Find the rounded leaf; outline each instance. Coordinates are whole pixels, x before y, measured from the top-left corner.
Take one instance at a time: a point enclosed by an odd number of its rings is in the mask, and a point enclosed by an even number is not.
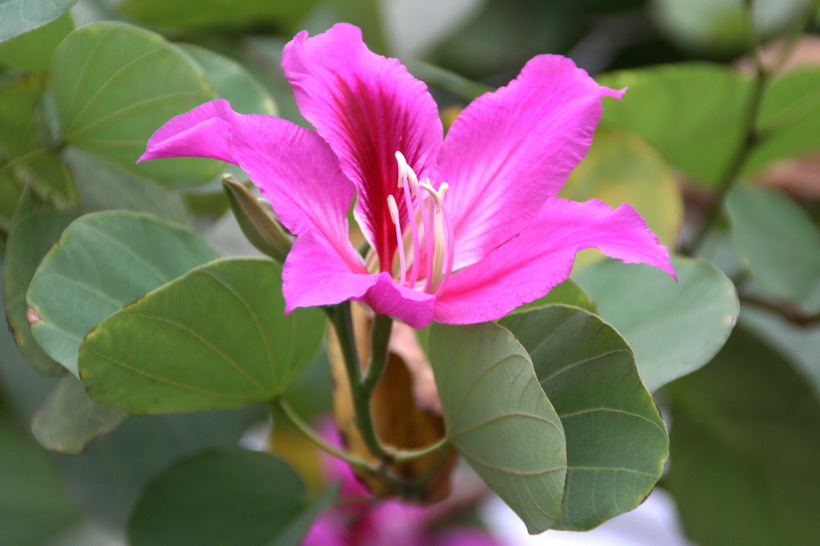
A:
[[[77,356],[82,339],[91,329],[120,308],[199,265],[216,258],[218,254],[191,231],[148,215],[117,211],[88,214],[74,221],[51,248],[34,274],[28,292],[29,319],[34,337],[47,354],[77,375]]]
[[[616,328],[633,349],[642,380],[652,392],[662,386],[707,364],[723,345],[736,323],[739,312],[739,305],[734,285],[721,271],[705,261],[675,257],[671,261],[678,275],[677,284],[667,275],[651,267],[640,265],[627,265],[609,261],[597,263],[579,272],[575,277],[597,302],[602,317]]]
[[[554,305],[504,318],[500,323],[509,328],[531,355],[538,379],[561,419],[567,443],[567,470],[566,489],[563,496],[563,515],[557,527],[564,529],[586,530],[637,506],[644,500],[660,477],[668,454],[668,441],[664,424],[651,396],[642,384],[629,346],[617,332],[598,317],[583,310],[561,305]]]
[[[80,376],[92,400],[120,408],[132,414],[146,414],[240,407],[269,401],[282,393],[301,373],[310,362],[321,343],[325,316],[317,309],[300,309],[285,317],[279,271],[272,261],[261,259],[222,259],[202,266],[115,313],[87,335],[80,349]]]
[[[552,405],[539,385],[528,354],[507,329],[491,323],[465,326],[432,325],[429,341],[429,351],[446,425],[448,438],[478,474],[524,521],[530,533],[539,533],[556,525],[561,518],[567,459],[564,431]]]
[[[186,158],[134,164],[144,151],[148,138],[167,120],[216,97],[205,76],[193,60],[159,35],[127,24],[111,22],[96,22],[74,30],[60,45],[52,58],[51,80],[62,137],[67,144],[100,156],[170,186],[181,187],[201,185],[217,176],[221,169],[221,162]]]

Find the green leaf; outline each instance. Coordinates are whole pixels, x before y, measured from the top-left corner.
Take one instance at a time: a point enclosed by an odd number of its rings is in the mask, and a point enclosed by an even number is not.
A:
[[[683,206],[675,175],[668,163],[640,137],[634,133],[613,127],[601,127],[596,131],[593,143],[586,157],[572,173],[561,192],[561,196],[576,201],[599,199],[613,207],[628,203],[635,207],[662,243],[670,247],[674,246],[682,222]]]
[[[53,52],[59,44],[74,28],[74,24],[71,15],[67,13],[48,24],[37,29],[18,36],[11,40],[0,43],[0,65],[8,68],[44,72],[48,70]]]
[[[555,287],[546,295],[539,299],[524,305],[514,310],[513,313],[521,313],[558,303],[578,307],[593,313],[597,314],[598,312],[596,304],[578,283],[572,279],[567,279]]]
[[[820,467],[817,463],[820,450],[820,404],[806,384],[782,357],[754,336],[739,327],[721,352],[709,366],[668,386],[665,391],[671,403],[671,460],[667,485],[674,497],[687,534],[699,544],[765,546],[776,544],[812,544],[820,534],[820,519],[816,516],[820,502]]]
[[[247,114],[258,114],[277,115],[278,111],[275,103],[269,92],[238,63],[229,58],[198,46],[187,44],[181,44],[181,49],[193,57],[205,74],[209,82],[219,97],[228,100],[235,111]]]
[[[64,142],[172,187],[184,187],[201,185],[217,176],[222,168],[218,161],[186,158],[153,161],[135,165],[152,133],[172,117],[216,97],[204,74],[192,59],[158,35],[123,23],[101,22],[79,27],[63,41],[53,56],[50,82],[56,101],[56,108]]]
[[[91,441],[110,432],[122,422],[127,415],[117,409],[93,403],[88,397],[79,381],[71,375],[66,375],[48,396],[41,407],[34,416],[31,427],[33,435],[42,446],[52,451],[70,454],[80,454]]]
[[[53,143],[49,142],[44,122],[38,115],[40,111],[40,102],[45,83],[44,77],[27,74],[23,74],[0,80],[0,156],[4,150],[8,162],[4,165],[0,165],[0,173],[4,181],[9,178],[32,183],[37,192],[61,204],[72,203],[76,200],[76,192],[74,188],[71,173],[54,150]]]
[[[820,311],[820,232],[805,212],[788,197],[774,190],[738,185],[729,194],[726,205],[731,221],[734,240],[755,279],[776,297],[786,299],[800,305],[809,313]]]
[[[250,27],[258,28],[262,25],[274,23],[284,24],[286,28],[292,28],[300,22],[317,6],[319,0],[304,0],[297,2],[272,2],[268,0],[245,0],[230,5],[230,9],[226,9],[225,0],[200,0],[193,10],[190,4],[182,2],[171,2],[163,0],[125,0],[120,8],[123,14],[148,25],[193,32],[201,32],[213,29],[223,32],[227,30],[239,30]]]
[[[521,517],[530,533],[539,533],[556,525],[561,518],[567,459],[564,431],[552,405],[538,384],[529,355],[507,330],[491,323],[466,326],[432,325],[429,341],[429,352],[441,400],[448,438],[485,482]]]
[[[77,371],[77,356],[83,337],[105,318],[129,303],[199,265],[219,256],[191,231],[151,216],[127,212],[101,212],[83,216],[72,223],[44,258],[33,278],[27,296],[28,305],[33,309],[32,333],[46,353],[76,375]]]
[[[749,79],[725,66],[705,63],[678,64],[610,73],[598,78],[601,84],[617,89],[629,87],[621,103],[610,101],[606,104],[602,121],[635,131],[643,137],[670,161],[692,177],[705,183],[715,183],[723,173],[729,160],[744,138],[741,122],[751,89]]]
[[[317,309],[296,310],[286,317],[278,270],[272,261],[260,259],[222,259],[198,268],[116,313],[88,334],[80,349],[80,374],[92,400],[118,407],[130,413],[141,414],[239,407],[269,401],[283,392],[301,373],[310,362],[321,342],[324,322],[324,315]]]
[[[41,449],[38,445],[14,425],[9,416],[0,411],[0,484],[0,545],[36,545],[45,543],[48,538],[77,519],[80,514],[68,495],[49,454]]]
[[[790,361],[808,382],[814,391],[818,400],[820,400],[820,361],[817,357],[820,352],[820,324],[815,323],[810,325],[804,324],[800,325],[792,323],[781,315],[758,307],[747,305],[742,308],[740,325],[757,335],[776,349]]]
[[[237,449],[206,451],[181,462],[161,474],[148,485],[135,507],[128,526],[129,542],[135,546],[148,545],[154,546],[187,544],[248,546],[277,544],[298,546],[304,536],[296,536],[289,528],[300,520],[306,512],[312,511],[312,502],[301,479],[287,463],[272,454]],[[289,533],[292,540],[283,541],[281,535]],[[319,499],[324,504],[333,499]]]
[[[5,277],[4,294],[5,309],[10,328],[21,352],[28,362],[41,373],[54,374],[63,372],[64,368],[45,353],[34,340],[28,318],[28,307],[26,301],[26,294],[37,267],[45,253],[76,215],[47,208],[35,209],[30,191],[28,189],[22,196],[13,220],[7,243],[4,262],[4,273]]]
[[[81,505],[89,516],[114,528],[124,528],[128,517],[142,489],[159,473],[178,461],[205,449],[217,447],[229,448],[235,446],[250,424],[261,417],[257,410],[246,410],[155,416],[131,417],[108,436],[90,445],[83,455],[61,457],[63,472],[71,494]]]
[[[749,176],[780,159],[798,156],[820,148],[820,97],[817,90],[820,85],[820,69],[813,67],[790,72],[773,80],[765,91],[758,120],[758,132],[763,136],[753,150],[751,155],[744,166],[743,175]]]
[[[170,221],[182,224],[189,224],[191,220],[182,193],[158,185],[154,182],[98,156],[76,149],[67,149],[64,153],[65,160],[76,175],[76,182],[84,210],[88,212],[113,209],[123,209],[154,214]]]
[[[562,423],[567,443],[567,468],[566,489],[563,495],[563,514],[557,528],[585,531],[639,505],[649,493],[661,475],[667,456],[667,434],[655,403],[641,382],[630,347],[617,332],[596,316],[579,309],[558,304],[526,313],[509,316],[500,323],[509,328],[531,355],[538,380],[554,406]]]
[[[619,263],[611,260],[595,264],[579,272],[575,278],[589,293],[598,305],[601,317],[615,327],[633,349],[642,380],[651,391],[705,365],[720,350],[736,323],[739,311],[738,299],[732,282],[719,270],[705,261],[673,257],[672,263],[678,276],[677,283],[667,274],[651,266]]]
[[[77,0],[0,0],[0,42],[4,41],[44,25],[68,11]]]

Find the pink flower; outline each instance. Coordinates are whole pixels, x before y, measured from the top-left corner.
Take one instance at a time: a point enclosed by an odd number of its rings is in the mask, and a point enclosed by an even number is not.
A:
[[[538,299],[569,276],[577,250],[594,247],[627,263],[644,262],[674,274],[666,251],[629,204],[613,209],[599,201],[573,202],[555,197],[570,172],[585,155],[600,117],[602,97],[621,97],[623,92],[600,86],[566,57],[542,54],[530,60],[511,84],[479,97],[460,114],[445,138],[435,103],[424,84],[412,77],[398,60],[373,54],[362,41],[358,27],[342,23],[312,38],[302,31],[284,48],[283,65],[302,115],[316,128],[315,132],[276,117],[237,114],[223,99],[207,103],[169,121],[153,135],[141,160],[185,156],[212,157],[242,166],[272,205],[281,222],[297,237],[283,269],[283,289],[288,311],[300,307],[329,305],[352,299],[365,302],[377,313],[394,316],[419,329],[434,321],[458,324],[496,320],[521,304]],[[373,251],[363,261],[348,239],[347,210],[356,195],[354,215]]]

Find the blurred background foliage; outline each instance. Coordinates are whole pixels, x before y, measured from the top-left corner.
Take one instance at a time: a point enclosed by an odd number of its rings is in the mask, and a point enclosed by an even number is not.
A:
[[[207,447],[233,446],[262,415],[256,409],[146,417],[105,416],[78,446],[37,425],[37,412],[60,412],[74,381],[48,374],[63,369],[39,348],[25,324],[25,293],[40,259],[65,226],[80,214],[112,208],[148,212],[195,228],[225,255],[253,254],[232,219],[219,181],[222,165],[196,159],[134,166],[148,136],[167,119],[213,97],[228,97],[239,112],[276,114],[303,124],[279,65],[283,45],[298,31],[321,32],[339,20],[357,24],[372,50],[401,58],[416,76],[428,82],[448,121],[475,95],[508,82],[532,55],[562,53],[612,87],[631,87],[622,103],[606,102],[602,125],[587,159],[573,174],[563,194],[578,201],[597,197],[613,205],[631,201],[670,250],[708,259],[732,280],[741,300],[739,325],[722,351],[704,369],[677,380],[709,359],[720,346],[692,352],[703,336],[689,321],[708,300],[657,318],[663,329],[647,346],[625,334],[631,329],[652,328],[619,316],[607,280],[586,267],[600,258],[585,252],[577,264],[579,282],[600,306],[601,314],[633,342],[642,376],[651,389],[673,382],[655,393],[671,426],[671,466],[661,485],[675,498],[686,534],[698,544],[810,544],[820,533],[820,292],[820,39],[816,35],[817,3],[806,0],[754,1],[754,38],[741,0],[302,0],[6,0],[0,3],[0,248],[4,255],[4,304],[10,327],[0,330],[0,544],[104,544],[122,539],[126,522],[143,486],[172,464]],[[328,411],[330,380],[323,350],[289,394],[300,413],[316,416]],[[779,64],[763,90],[758,114],[748,124],[749,104],[756,90],[751,45],[760,42],[763,61]],[[280,451],[306,468],[304,449],[283,430],[275,431]],[[641,368],[641,350],[666,357],[677,373]],[[663,301],[646,282],[621,287],[641,302]],[[128,23],[106,38],[96,28],[74,29],[99,20]],[[124,57],[151,52],[151,60],[120,74]],[[112,81],[116,91],[96,101],[95,77]],[[61,382],[61,399],[50,393]]]

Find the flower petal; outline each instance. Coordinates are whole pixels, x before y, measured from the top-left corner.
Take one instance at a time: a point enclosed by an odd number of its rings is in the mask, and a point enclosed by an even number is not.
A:
[[[455,261],[456,269],[476,262],[531,222],[548,198],[558,193],[570,172],[586,154],[601,115],[601,98],[607,96],[620,97],[623,92],[600,86],[569,59],[552,55],[541,55],[530,60],[515,80],[505,87],[479,97],[460,114],[449,131],[440,155],[440,180],[449,182],[450,188],[446,203],[457,243]]]
[[[581,203],[551,197],[533,223],[515,237],[491,252],[481,261],[458,272],[450,278],[446,290],[437,300],[434,319],[438,322],[457,324],[473,323],[499,319],[518,306],[541,297],[570,275],[576,251],[586,248],[597,248],[607,255],[627,263],[645,263],[660,268],[676,278],[666,249],[646,226],[645,220],[627,203],[614,210],[601,201],[593,200]]]
[[[351,265],[360,261],[349,243],[346,214],[355,192],[353,185],[340,171],[336,157],[324,141],[313,132],[282,119],[260,115],[244,115],[234,112],[226,100],[214,100],[170,120],[152,136],[140,161],[169,157],[211,157],[236,164],[243,168],[271,204],[279,219],[289,230],[298,235],[313,230],[323,234]]]
[[[298,237],[285,262],[283,272],[283,293],[286,303],[286,313],[296,308],[336,304],[351,299],[364,302],[377,313],[395,317],[415,328],[423,328],[433,320],[434,297],[396,284],[388,273],[369,274],[362,265],[353,269],[342,259],[337,250],[331,247],[328,242],[314,233],[308,232]]]
[[[302,113],[329,144],[338,157],[342,170],[356,185],[360,193],[354,213],[368,240],[379,255],[384,268],[389,268],[397,244],[387,203],[387,195],[399,196],[397,185],[398,169],[394,152],[401,151],[420,177],[434,176],[436,157],[442,141],[443,132],[436,105],[425,84],[412,77],[398,60],[380,56],[370,51],[362,41],[360,29],[349,24],[337,24],[325,33],[308,38],[307,32],[300,33],[285,46],[282,63],[286,74],[294,88],[295,99]],[[403,199],[397,199],[403,223],[407,221]]]

